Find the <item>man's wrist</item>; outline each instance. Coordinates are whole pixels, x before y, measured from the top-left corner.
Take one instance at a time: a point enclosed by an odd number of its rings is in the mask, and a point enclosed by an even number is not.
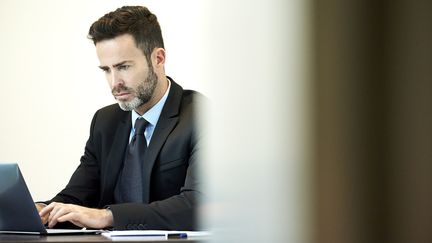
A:
[[[112,227],[113,225],[113,216],[112,211],[108,208],[102,209],[103,211],[103,217],[105,224],[105,228]]]

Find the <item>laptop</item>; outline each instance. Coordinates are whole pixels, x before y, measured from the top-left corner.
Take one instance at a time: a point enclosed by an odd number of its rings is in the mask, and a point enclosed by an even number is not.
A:
[[[48,235],[81,234],[97,234],[102,232],[102,230],[60,229],[47,229],[42,222],[30,193],[19,168],[18,164],[14,163],[0,163],[0,234],[25,234]]]

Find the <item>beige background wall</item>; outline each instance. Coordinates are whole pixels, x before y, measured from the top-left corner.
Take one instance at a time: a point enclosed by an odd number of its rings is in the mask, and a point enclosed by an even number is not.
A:
[[[134,1],[24,1],[6,0],[0,2],[0,29],[2,37],[0,41],[0,81],[2,93],[0,97],[2,112],[0,126],[0,162],[18,162],[35,200],[44,200],[52,197],[65,186],[71,174],[79,163],[89,131],[90,122],[95,111],[104,106],[115,102],[102,73],[97,67],[99,63],[96,56],[93,44],[86,37],[89,26],[102,15],[123,5],[145,5],[159,17],[166,43],[167,55],[166,72],[185,88],[192,88],[205,93],[208,81],[200,72],[200,60],[204,54],[200,49],[199,32],[202,27],[200,21],[203,5],[196,1]]]

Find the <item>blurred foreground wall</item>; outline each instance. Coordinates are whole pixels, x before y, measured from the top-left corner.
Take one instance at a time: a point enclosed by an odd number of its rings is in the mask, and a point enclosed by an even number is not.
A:
[[[327,1],[314,1],[315,69],[316,143],[315,177],[316,199],[314,203],[316,210],[316,242],[432,242],[432,107],[432,6],[430,1],[416,1],[331,0]]]

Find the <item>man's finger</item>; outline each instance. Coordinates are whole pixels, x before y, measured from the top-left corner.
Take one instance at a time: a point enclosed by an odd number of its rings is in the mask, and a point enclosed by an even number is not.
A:
[[[49,215],[48,221],[50,222],[58,217],[57,215],[59,214],[62,209],[60,206],[56,206],[58,207],[54,207],[51,211]]]
[[[37,203],[36,204],[35,203],[37,210],[39,214],[40,215],[42,214],[40,212],[48,205],[41,203]],[[39,217],[41,217],[42,223],[45,225],[48,221],[48,215],[46,214],[42,216]]]
[[[84,226],[81,222],[81,220],[80,213],[75,212],[71,212],[66,214],[58,218],[57,219],[58,222],[64,222],[68,221],[80,227],[84,227]]]
[[[40,203],[35,203],[35,205],[37,209],[38,213],[39,212],[47,206],[46,204]]]
[[[42,217],[48,215],[52,210],[54,206],[54,203],[52,203],[48,205],[43,208],[39,211],[39,215]]]
[[[49,222],[48,226],[51,228],[55,226],[57,224],[58,220],[58,218],[64,215],[69,213],[71,211],[68,205],[62,204],[57,204],[52,210],[49,216],[48,222]]]

